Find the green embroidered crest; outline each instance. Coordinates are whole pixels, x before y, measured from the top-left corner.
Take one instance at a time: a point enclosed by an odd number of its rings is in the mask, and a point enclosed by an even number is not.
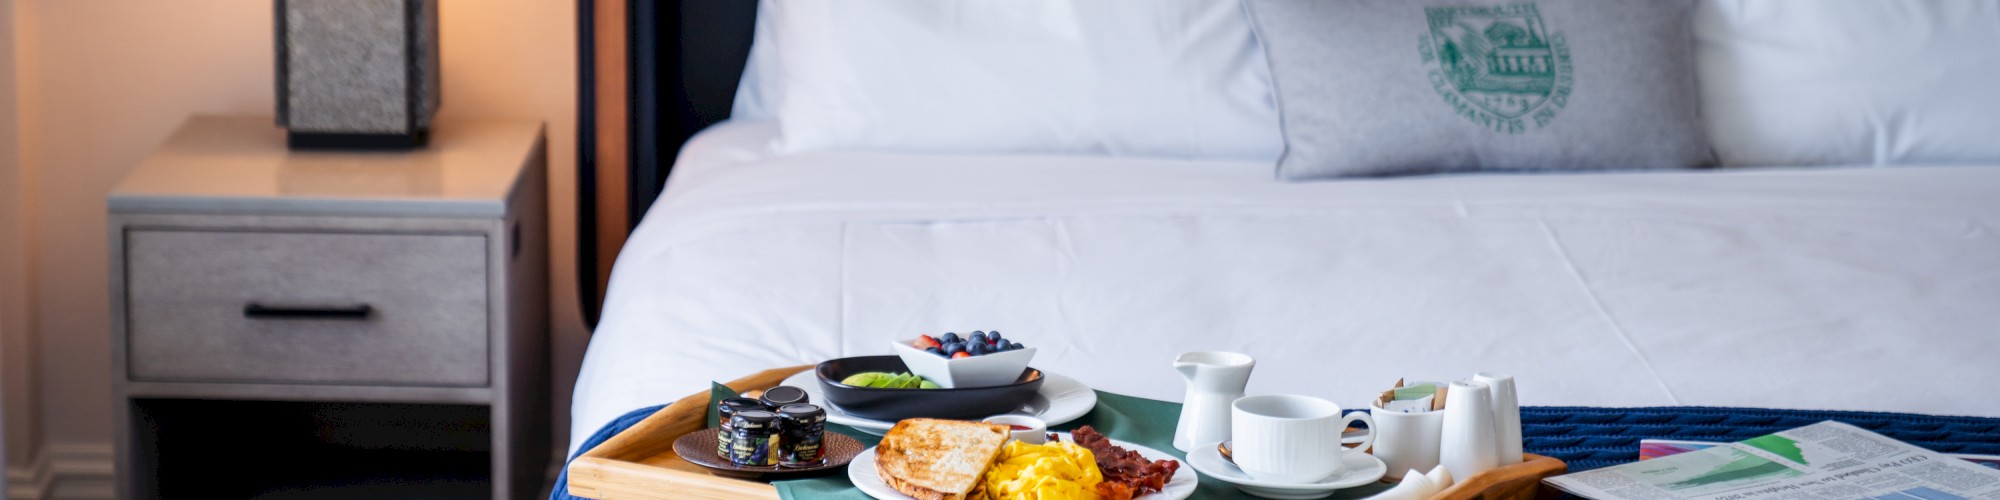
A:
[[[1425,8],[1430,33],[1422,37],[1420,49],[1432,88],[1458,114],[1475,123],[1499,132],[1517,134],[1546,126],[1566,104],[1573,84],[1569,49],[1561,33],[1549,33],[1534,2],[1503,5]]]

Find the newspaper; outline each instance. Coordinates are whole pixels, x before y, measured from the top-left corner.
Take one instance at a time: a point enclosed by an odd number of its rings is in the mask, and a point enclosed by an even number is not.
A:
[[[1545,479],[1546,483],[1571,494],[1596,499],[1697,499],[1712,500],[1877,498],[1903,500],[2000,499],[2000,472],[1917,447],[1848,424],[1828,421],[1743,441],[1648,460]]]

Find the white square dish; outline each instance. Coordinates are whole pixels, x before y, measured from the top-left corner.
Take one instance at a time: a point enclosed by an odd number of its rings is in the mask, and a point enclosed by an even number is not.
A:
[[[930,353],[912,346],[915,339],[891,342],[896,352],[911,372],[945,388],[961,388],[994,386],[1012,383],[1019,379],[1036,352],[1036,348],[1030,347],[956,359],[952,359]]]

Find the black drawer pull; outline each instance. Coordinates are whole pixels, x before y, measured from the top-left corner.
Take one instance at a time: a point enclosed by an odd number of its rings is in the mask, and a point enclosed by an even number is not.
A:
[[[319,319],[364,320],[372,313],[372,306],[366,304],[344,307],[276,307],[262,305],[254,302],[245,305],[243,313],[246,318],[261,319]]]

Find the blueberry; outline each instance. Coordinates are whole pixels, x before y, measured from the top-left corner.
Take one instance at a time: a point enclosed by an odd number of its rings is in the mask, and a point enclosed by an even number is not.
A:
[[[967,352],[973,356],[981,356],[989,353],[989,345],[982,343],[973,343]]]
[[[945,343],[952,343],[959,342],[962,340],[956,333],[948,332],[941,337],[940,336],[940,340]]]
[[[925,347],[925,352],[933,354],[937,354],[941,355],[943,354],[942,350],[938,347]]]
[[[954,341],[945,345],[944,350],[946,354],[955,354],[959,352],[967,352],[967,344],[963,342],[958,342]]]
[[[976,331],[970,335],[969,339],[972,343],[979,344],[988,344],[988,335],[984,332]]]
[[[993,331],[987,332],[987,338],[992,341],[997,341],[1004,340],[1000,331]]]
[[[1026,347],[1022,344],[1010,341],[1007,350],[1018,350]]]

